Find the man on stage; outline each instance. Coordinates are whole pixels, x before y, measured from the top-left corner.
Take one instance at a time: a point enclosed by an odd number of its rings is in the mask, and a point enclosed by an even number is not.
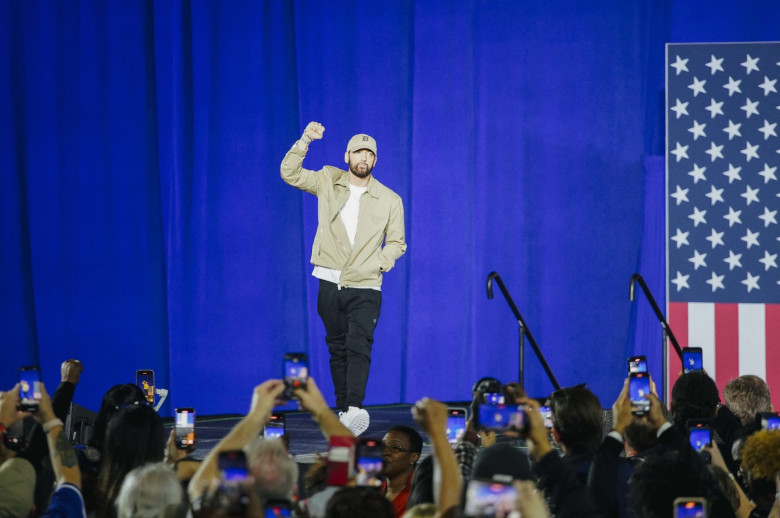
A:
[[[340,419],[356,436],[364,432],[369,426],[369,413],[362,408],[368,376],[373,335],[381,307],[381,286],[384,273],[390,270],[406,249],[402,200],[398,195],[375,179],[371,174],[377,160],[377,147],[374,138],[364,134],[355,135],[348,143],[345,157],[349,171],[326,165],[319,171],[303,169],[302,164],[310,143],[323,137],[324,125],[310,121],[301,137],[284,157],[281,167],[281,176],[285,182],[318,197],[318,226],[312,249],[311,262],[314,266],[313,275],[319,279],[318,312],[325,326],[327,343],[330,354],[330,366]]]

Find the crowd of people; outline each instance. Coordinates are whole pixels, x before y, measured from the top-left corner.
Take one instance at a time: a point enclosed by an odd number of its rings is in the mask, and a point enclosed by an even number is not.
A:
[[[41,383],[39,408],[32,412],[19,411],[19,385],[3,393],[0,402],[0,517],[36,517],[163,518],[229,516],[273,516],[387,518],[442,516],[478,516],[650,518],[675,517],[675,502],[685,498],[684,516],[780,518],[780,430],[768,430],[760,417],[773,410],[768,385],[757,376],[742,376],[726,384],[722,399],[713,380],[703,371],[681,374],[673,387],[668,409],[653,390],[646,397],[650,405],[640,411],[629,395],[629,379],[608,412],[585,384],[559,389],[543,400],[528,398],[521,387],[489,378],[480,379],[472,389],[472,406],[465,432],[454,442],[448,434],[448,406],[424,397],[411,410],[417,429],[401,425],[391,427],[381,440],[382,470],[379,484],[359,485],[356,472],[349,472],[337,486],[329,471],[346,460],[333,451],[309,468],[299,487],[299,467],[283,440],[263,438],[263,428],[286,391],[283,380],[268,380],[254,388],[248,413],[198,462],[175,446],[174,431],[166,438],[162,420],[137,385],[114,385],[104,396],[88,444],[73,447],[63,428],[82,370],[81,362],[70,359],[62,364],[62,382],[51,397]],[[311,377],[305,385],[292,391],[302,410],[309,413],[325,437],[347,446],[358,441],[326,401]],[[498,392],[523,418],[497,433],[474,418],[487,395]],[[707,424],[713,440],[696,451],[687,434],[692,423]],[[423,456],[423,442],[430,444],[430,455]]]

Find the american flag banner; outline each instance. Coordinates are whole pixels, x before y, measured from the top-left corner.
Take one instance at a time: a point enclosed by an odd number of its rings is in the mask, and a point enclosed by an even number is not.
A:
[[[705,368],[721,391],[727,382],[745,373],[759,376],[769,383],[775,407],[780,401],[780,229],[780,137],[780,83],[780,43],[724,43],[718,44],[668,44],[666,56],[666,111],[667,296],[669,325],[682,346],[702,347]],[[669,350],[670,389],[682,367],[673,349]]]

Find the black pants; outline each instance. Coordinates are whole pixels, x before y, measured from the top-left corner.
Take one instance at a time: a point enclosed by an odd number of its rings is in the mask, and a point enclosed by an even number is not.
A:
[[[330,354],[330,368],[336,395],[336,406],[345,412],[349,406],[362,407],[368,377],[373,336],[381,308],[381,292],[373,289],[338,288],[336,284],[320,279],[317,305],[319,314],[325,326],[327,343]]]

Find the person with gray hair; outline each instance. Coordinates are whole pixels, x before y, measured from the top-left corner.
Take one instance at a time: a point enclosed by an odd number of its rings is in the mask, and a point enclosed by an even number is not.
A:
[[[743,375],[729,382],[723,389],[723,395],[725,404],[740,420],[743,425],[747,424],[755,419],[757,413],[762,412],[771,412],[772,408],[769,388],[765,381],[759,377],[754,375]]]
[[[258,495],[263,501],[272,500],[286,500],[293,501],[298,479],[298,465],[290,456],[281,440],[259,437],[245,447],[248,467],[254,480],[254,486]]]
[[[183,518],[187,513],[187,508],[182,487],[174,471],[167,464],[161,463],[149,463],[134,469],[128,473],[123,482],[116,501],[117,514],[118,518]]]

